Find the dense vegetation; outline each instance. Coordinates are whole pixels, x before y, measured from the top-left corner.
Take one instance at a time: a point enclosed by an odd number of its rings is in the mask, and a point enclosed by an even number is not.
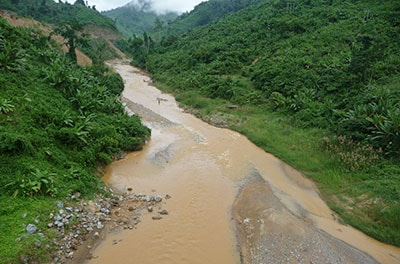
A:
[[[154,80],[176,94],[179,99],[197,109],[200,114],[207,115],[215,114],[215,110],[225,112],[219,105],[237,105],[237,110],[227,114],[241,117],[240,124],[232,126],[250,137],[254,142],[294,165],[318,181],[323,194],[331,206],[347,221],[380,240],[400,245],[400,164],[400,56],[400,5],[398,1],[316,1],[304,0],[282,1],[260,1],[198,29],[179,35],[167,35],[159,42],[153,41],[146,33],[142,39],[134,38],[129,40],[130,53],[134,55],[134,63],[152,72]],[[302,150],[297,147],[285,146],[293,153],[288,153],[281,147],[276,149],[269,129],[259,129],[268,126],[268,117],[290,125],[290,129],[319,129],[311,143]],[[319,153],[305,158],[304,151]],[[292,154],[297,152],[302,158],[293,158]],[[189,15],[196,16],[196,9]],[[210,0],[209,5],[219,2]]]
[[[183,33],[208,24],[217,21],[225,16],[238,11],[253,4],[260,2],[259,0],[215,0],[211,1],[206,1],[202,2],[195,7],[195,9],[190,12],[187,12],[181,15],[166,27],[160,30],[165,34],[169,35],[174,34]]]
[[[138,5],[129,4],[125,6],[114,9],[107,11],[101,13],[106,16],[112,18],[115,22],[118,29],[126,38],[132,37],[134,35],[141,35],[145,32],[153,31],[158,27],[162,27],[163,25],[176,18],[179,14],[172,12],[168,12],[164,14],[158,14],[151,9],[151,3],[147,3],[142,6]]]
[[[19,254],[40,254],[48,249],[44,246],[39,249],[34,247],[34,241],[49,239],[38,235],[25,236],[24,222],[37,220],[38,228],[44,230],[49,213],[56,205],[57,200],[78,192],[84,197],[98,191],[101,181],[95,176],[100,168],[125,152],[140,149],[149,135],[149,130],[142,126],[138,117],[127,115],[118,97],[124,87],[120,75],[109,72],[104,73],[96,68],[83,68],[73,63],[69,58],[58,51],[58,44],[41,34],[38,30],[12,27],[0,18],[0,209],[0,258],[2,263],[15,263]],[[21,241],[15,241],[19,236]]]
[[[73,18],[78,21],[84,26],[90,25],[94,25],[105,28],[116,29],[114,21],[102,15],[97,11],[95,6],[86,6],[85,1],[79,0],[72,4],[65,2],[58,1],[57,3],[53,0],[2,0],[0,3],[0,9],[14,12],[19,15],[25,17],[31,17],[42,22],[54,24],[61,24],[71,20]]]

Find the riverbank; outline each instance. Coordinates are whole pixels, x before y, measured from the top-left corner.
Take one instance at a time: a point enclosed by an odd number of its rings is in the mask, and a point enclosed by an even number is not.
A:
[[[229,107],[233,104],[226,100],[205,98],[199,91],[187,90],[179,90],[157,82],[155,84],[164,92],[173,94],[184,109],[212,125],[231,129],[244,135],[256,145],[294,167],[307,177],[315,181],[322,196],[332,210],[336,212],[342,221],[355,227],[368,235],[385,243],[392,244],[396,246],[400,246],[400,230],[397,219],[400,206],[398,195],[395,190],[399,184],[400,167],[396,161],[380,159],[374,163],[369,162],[370,151],[365,152],[349,140],[342,137],[335,137],[328,131],[316,128],[308,128],[298,127],[292,119],[277,113],[270,112],[267,107],[256,106],[244,103],[233,108]],[[335,148],[331,148],[334,144],[338,144]],[[332,142],[336,139],[336,143]],[[359,169],[351,169],[355,167]]]
[[[269,259],[273,253],[279,255],[279,247],[272,250],[264,238],[276,239],[273,234],[262,233],[272,226],[268,221],[277,220],[272,212],[287,210],[287,215],[282,219],[294,219],[302,223],[293,226],[307,226],[296,230],[307,234],[306,238],[293,238],[293,234],[278,231],[282,243],[286,242],[294,251],[288,255],[281,256],[294,260],[297,258],[321,263],[325,260],[347,260],[351,260],[360,263],[375,263],[371,258],[348,244],[355,240],[362,241],[357,247],[373,255],[383,263],[392,263],[382,259],[380,254],[394,258],[398,255],[395,248],[386,250],[384,246],[358,234],[346,242],[332,237],[329,228],[318,226],[323,218],[337,231],[341,229],[353,235],[351,228],[339,224],[329,209],[320,199],[314,183],[306,179],[299,173],[268,154],[249,143],[245,137],[228,130],[213,128],[185,113],[177,108],[172,97],[150,86],[148,77],[132,76],[138,71],[127,66],[114,65],[124,78],[129,89],[123,93],[132,102],[126,102],[151,119],[147,121],[155,128],[150,143],[142,152],[131,155],[111,166],[107,181],[122,188],[128,184],[140,190],[156,189],[173,193],[174,201],[168,206],[172,213],[163,222],[161,229],[153,224],[151,219],[146,220],[133,236],[121,234],[125,241],[121,245],[110,247],[110,239],[115,239],[120,236],[108,238],[106,243],[99,252],[98,264],[105,260],[106,255],[112,257],[117,255],[123,260],[123,252],[136,248],[131,257],[149,262],[164,256],[176,263],[179,257],[201,261],[202,255],[192,254],[181,256],[183,252],[182,245],[195,243],[196,231],[199,235],[210,234],[215,235],[215,231],[206,232],[211,224],[215,226],[215,219],[225,219],[224,207],[217,209],[222,217],[217,217],[214,210],[210,221],[204,219],[202,215],[214,207],[215,201],[220,201],[224,192],[224,202],[233,203],[237,189],[229,199],[226,179],[242,186],[234,204],[244,204],[245,206],[234,205],[233,213],[242,208],[250,208],[245,214],[236,214],[237,234],[240,238],[240,226],[245,227],[249,224],[252,238],[265,236],[256,248],[242,239],[239,246],[243,263],[259,258]],[[241,192],[246,189],[256,194],[255,186],[268,186],[259,193],[261,200],[240,198]],[[251,175],[247,173],[249,163],[254,165],[263,180],[254,185]],[[324,252],[326,259],[318,261],[319,254],[314,253],[307,255],[304,251],[318,249]],[[214,186],[215,196],[210,196],[211,192],[206,190],[206,186]],[[188,207],[179,204],[189,200],[197,202]],[[203,254],[210,255],[206,249],[196,246]],[[201,237],[207,245],[213,238]],[[296,241],[303,241],[304,247],[297,247]],[[286,230],[285,221],[281,221],[281,230]],[[257,208],[257,204],[268,205],[268,208]],[[254,253],[245,258],[246,249]],[[226,175],[221,183],[218,175]],[[118,260],[114,257],[115,263],[125,263]],[[157,98],[163,98],[163,102],[158,102]],[[135,102],[139,102],[141,106],[134,106]],[[184,174],[178,171],[184,167]],[[186,230],[187,223],[193,223]],[[258,253],[253,250],[263,249]],[[210,197],[213,202],[207,202]],[[226,220],[231,223],[229,216]],[[373,252],[368,251],[372,246]]]

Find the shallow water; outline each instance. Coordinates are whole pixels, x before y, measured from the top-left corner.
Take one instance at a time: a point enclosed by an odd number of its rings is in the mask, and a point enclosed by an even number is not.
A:
[[[255,170],[267,181],[276,196],[293,214],[305,219],[328,233],[369,254],[382,263],[400,263],[400,249],[380,243],[351,228],[336,223],[330,210],[320,198],[314,184],[270,154],[266,153],[236,132],[211,126],[189,114],[184,113],[177,105],[173,97],[162,93],[150,84],[150,79],[130,66],[117,63],[112,66],[122,75],[126,85],[123,96],[130,101],[142,105],[135,109],[152,131],[152,137],[143,151],[131,153],[127,157],[108,166],[104,177],[105,181],[121,190],[126,190],[129,186],[135,193],[170,195],[171,199],[163,200],[162,207],[170,212],[160,220],[152,220],[153,213],[144,213],[141,221],[136,230],[111,234],[92,252],[95,257],[89,263],[240,263],[231,215],[231,208],[240,184]]]

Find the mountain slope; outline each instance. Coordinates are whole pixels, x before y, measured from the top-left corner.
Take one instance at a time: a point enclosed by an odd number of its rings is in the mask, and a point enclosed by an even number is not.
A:
[[[47,227],[50,212],[61,209],[56,204],[77,193],[83,198],[92,197],[99,192],[102,184],[97,175],[100,168],[125,152],[140,149],[151,132],[142,125],[138,117],[128,115],[118,97],[124,85],[120,75],[110,72],[104,74],[93,67],[85,68],[73,63],[59,49],[59,44],[42,32],[48,29],[39,30],[40,23],[35,22],[29,27],[13,27],[0,17],[0,209],[0,255],[1,263],[51,263],[55,254],[53,239],[56,234]],[[33,223],[39,232],[28,233],[26,228],[28,223]],[[32,20],[22,20],[26,23]]]
[[[38,21],[52,25],[56,28],[65,28],[73,25],[77,25],[79,29],[79,34],[82,41],[77,41],[77,46],[95,62],[99,60],[99,54],[103,55],[101,60],[114,58],[119,56],[111,43],[121,38],[121,35],[118,31],[114,22],[109,18],[96,11],[94,7],[86,6],[83,1],[72,4],[60,2],[57,3],[52,0],[20,0],[16,1],[10,0],[4,0],[0,2],[0,9],[15,13],[22,17],[26,16],[31,17]],[[101,48],[102,52],[98,52]]]
[[[150,4],[137,5],[131,4],[127,4],[127,5],[108,11],[101,13],[114,20],[119,31],[127,38],[132,37],[132,35],[141,35],[145,32],[153,31],[157,25],[156,22],[161,23],[167,23],[172,20],[176,18],[179,14],[173,12],[169,12],[164,14],[158,14],[152,10]]]
[[[175,34],[182,33],[187,31],[192,30],[198,27],[206,25],[218,20],[229,14],[234,13],[253,4],[260,2],[260,0],[208,0],[210,1],[203,2],[197,5],[191,12],[183,14],[173,21],[168,26],[164,31],[168,34]]]
[[[102,15],[93,7],[86,6],[83,4],[76,3],[74,4],[64,3],[60,1],[56,3],[54,0],[20,0],[16,1],[10,0],[2,0],[0,3],[0,9],[14,12],[21,16],[27,17],[31,17],[39,21],[54,24],[64,23],[73,19],[79,21],[83,26],[90,25],[96,25],[103,28],[116,29],[114,22],[110,19]]]
[[[399,173],[400,141],[400,41],[400,5],[395,1],[380,3],[373,1],[318,1],[298,0],[289,2],[279,1],[261,1],[222,18],[215,22],[181,35],[167,36],[160,43],[132,40],[131,45],[135,52],[134,62],[148,69],[153,75],[154,80],[168,87],[200,112],[208,112],[210,101],[204,97],[214,99],[221,105],[236,106],[237,112],[242,108],[244,119],[234,126],[242,132],[251,133],[254,129],[258,134],[252,134],[253,141],[269,150],[274,143],[266,131],[259,131],[269,120],[262,121],[253,128],[246,122],[254,111],[262,120],[262,113],[280,113],[283,122],[295,127],[322,129],[328,136],[314,141],[315,149],[322,154],[329,151],[328,161],[323,160],[311,170],[310,175],[319,181],[332,206],[348,221],[380,240],[400,245],[400,226],[397,220],[400,215]],[[351,200],[368,203],[368,206],[357,208],[346,202],[349,196]],[[307,166],[301,159],[296,166]],[[286,148],[297,150],[296,146],[290,145]],[[285,154],[290,160],[292,154]],[[319,166],[328,163],[327,168]],[[371,199],[377,199],[373,205]]]

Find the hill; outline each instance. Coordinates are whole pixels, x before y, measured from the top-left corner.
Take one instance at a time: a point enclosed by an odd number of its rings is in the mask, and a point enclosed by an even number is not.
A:
[[[170,23],[162,30],[164,34],[163,35],[167,34],[167,35],[183,33],[194,29],[198,27],[204,26],[213,22],[217,21],[225,16],[236,12],[253,4],[260,2],[259,0],[208,0],[210,1],[203,2],[199,4],[191,11],[183,14]]]
[[[114,20],[118,29],[126,38],[130,38],[134,35],[141,35],[145,32],[153,31],[158,25],[166,24],[176,18],[178,14],[173,12],[169,12],[161,14],[159,14],[151,8],[151,3],[141,2],[141,5],[136,4],[132,3],[126,5],[109,11],[101,12],[106,16]]]
[[[54,0],[20,0],[16,1],[8,0],[0,1],[0,10],[8,11],[16,17],[29,17],[48,25],[52,25],[54,29],[65,29],[72,25],[79,29],[79,35],[83,38],[75,44],[94,61],[116,58],[120,56],[113,46],[113,42],[121,38],[121,36],[113,20],[103,15],[95,9],[95,6],[86,6],[85,1],[77,1],[73,4],[65,3],[60,1],[56,3]],[[98,58],[100,53],[103,58]],[[101,48],[102,52],[98,52]]]
[[[246,135],[257,144],[300,169],[316,180],[331,206],[347,221],[380,240],[400,245],[399,206],[400,169],[398,161],[400,154],[400,56],[400,19],[400,7],[396,1],[319,1],[296,0],[292,1],[260,1],[211,23],[180,35],[165,36],[159,44],[150,38],[130,40],[131,53],[135,55],[133,63],[149,70],[159,86],[171,91],[184,103],[194,108],[196,113],[211,121],[222,114],[235,121],[231,126]],[[286,145],[287,139],[277,140],[279,133],[271,134],[270,127],[272,120],[283,120],[286,132],[301,129],[320,135],[306,143],[306,139]],[[351,201],[369,205],[355,208]],[[191,15],[201,17],[196,8]],[[310,151],[307,158],[303,153],[306,149]],[[223,109],[225,105],[236,111]]]
[[[97,176],[101,168],[125,152],[140,149],[150,134],[149,130],[143,126],[137,116],[128,116],[118,98],[124,87],[121,77],[98,65],[83,67],[76,64],[61,50],[61,45],[53,38],[49,37],[49,28],[36,21],[8,17],[19,26],[13,27],[0,17],[0,188],[0,258],[2,263],[49,263],[52,254],[54,233],[46,227],[50,212],[58,209],[57,202],[62,201],[74,194],[79,194],[81,198],[88,198],[101,191],[102,183]],[[30,235],[26,229],[28,223],[34,223],[38,231]]]
[[[60,1],[56,2],[52,0],[19,0],[15,1],[11,0],[4,0],[0,2],[0,9],[7,11],[11,11],[23,17],[30,17],[36,20],[50,24],[59,24],[67,22],[73,19],[77,20],[84,26],[91,25],[95,25],[103,28],[116,29],[115,23],[110,19],[102,15],[95,8],[95,6],[87,6],[83,0],[77,1],[73,4],[65,3]]]

